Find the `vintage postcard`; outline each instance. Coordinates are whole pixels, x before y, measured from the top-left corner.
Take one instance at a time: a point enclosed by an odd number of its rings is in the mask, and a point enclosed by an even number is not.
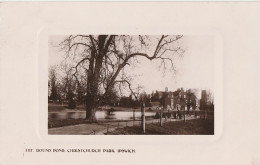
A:
[[[1,85],[0,100],[0,165],[33,165],[60,164],[64,165],[79,164],[159,164],[163,163],[174,164],[208,164],[216,165],[223,164],[241,165],[248,164],[260,165],[259,130],[259,112],[257,107],[259,79],[259,23],[260,5],[256,2],[249,3],[221,2],[54,2],[32,2],[14,3],[2,2],[0,6],[0,80]]]

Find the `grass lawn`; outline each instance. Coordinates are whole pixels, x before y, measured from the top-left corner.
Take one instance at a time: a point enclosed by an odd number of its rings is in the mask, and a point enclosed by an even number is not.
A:
[[[214,135],[214,120],[195,119],[197,120],[189,120],[185,122],[183,121],[179,121],[164,123],[164,124],[161,128],[158,123],[154,124],[147,124],[146,127],[146,135]],[[109,133],[107,134],[112,135],[143,135],[142,131],[141,126],[135,126],[131,127],[128,127],[116,129],[116,130]]]
[[[60,127],[73,125],[84,124],[89,123],[89,122],[83,119],[68,119],[58,120],[54,120],[49,118],[48,121],[48,128],[55,128]]]

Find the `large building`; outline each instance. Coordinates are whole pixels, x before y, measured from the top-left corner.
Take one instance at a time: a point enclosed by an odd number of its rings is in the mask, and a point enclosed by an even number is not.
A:
[[[166,86],[165,91],[156,91],[157,96],[160,103],[160,106],[169,111],[174,110],[187,110],[196,109],[197,101],[196,94],[195,96],[194,91],[190,90],[191,89],[184,91],[184,89],[183,88],[179,88],[175,91],[174,92],[168,91],[168,89]]]

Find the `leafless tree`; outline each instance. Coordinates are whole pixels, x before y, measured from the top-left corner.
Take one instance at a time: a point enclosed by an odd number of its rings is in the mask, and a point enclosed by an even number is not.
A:
[[[133,77],[129,76],[128,71],[130,68],[135,66],[141,59],[154,60],[161,60],[161,68],[175,70],[175,57],[184,55],[184,50],[179,46],[178,42],[182,37],[182,35],[172,35],[150,36],[144,36],[138,35],[134,36],[124,35],[71,35],[66,37],[60,45],[66,52],[66,58],[72,62],[69,63],[71,74],[79,83],[79,77],[84,77],[87,83],[86,92],[86,119],[92,122],[96,122],[95,115],[96,107],[102,104],[102,103],[109,94],[109,91],[113,88],[117,87],[119,90],[122,85],[127,86],[133,95],[137,99],[135,87],[132,83]]]
[[[48,87],[49,95],[49,99],[55,102],[56,101],[59,99],[58,85],[57,74],[57,70],[56,72],[57,68],[54,66],[53,66],[49,68],[49,74]]]

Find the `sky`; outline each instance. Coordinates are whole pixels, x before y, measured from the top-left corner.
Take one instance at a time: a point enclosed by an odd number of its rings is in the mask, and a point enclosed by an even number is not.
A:
[[[213,91],[214,89],[214,36],[206,35],[194,35],[183,36],[181,42],[182,46],[185,50],[184,56],[176,61],[176,73],[170,72],[163,73],[159,68],[160,61],[151,61],[144,58],[140,59],[140,63],[133,69],[131,69],[132,74],[139,75],[134,78],[134,82],[142,86],[143,87],[142,92],[151,93],[156,90],[160,91],[164,91],[167,86],[169,91],[173,91],[177,89],[182,87],[185,89],[192,88],[205,89]],[[49,36],[49,67],[53,65],[57,65],[63,60],[64,54],[57,45],[61,42],[64,36]]]

